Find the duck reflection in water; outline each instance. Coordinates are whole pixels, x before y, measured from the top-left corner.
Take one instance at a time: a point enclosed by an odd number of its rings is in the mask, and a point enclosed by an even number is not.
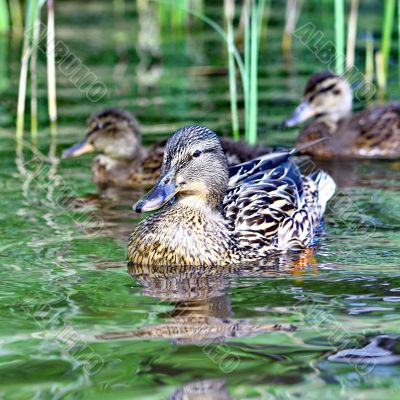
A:
[[[206,380],[192,381],[181,386],[170,398],[170,400],[233,400],[233,397],[231,397],[226,389],[224,380],[218,379],[208,379]]]
[[[111,340],[127,338],[168,339],[177,344],[194,344],[221,343],[228,339],[278,331],[290,332],[297,328],[291,325],[283,325],[261,321],[257,324],[249,320],[232,318],[232,311],[229,297],[227,293],[231,280],[240,276],[270,277],[293,272],[294,257],[285,256],[268,262],[268,264],[243,267],[232,266],[228,267],[160,267],[129,265],[129,272],[143,287],[143,291],[145,295],[158,298],[162,301],[174,303],[174,310],[161,316],[166,320],[160,324],[144,326],[131,331],[104,333],[97,338]]]

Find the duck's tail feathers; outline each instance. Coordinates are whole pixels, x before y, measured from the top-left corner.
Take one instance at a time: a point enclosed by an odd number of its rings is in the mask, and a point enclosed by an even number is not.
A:
[[[333,179],[329,174],[324,171],[319,171],[312,174],[311,177],[315,183],[317,187],[318,197],[318,201],[320,208],[320,218],[324,214],[326,207],[327,202],[332,198],[335,193],[336,189],[336,184]]]

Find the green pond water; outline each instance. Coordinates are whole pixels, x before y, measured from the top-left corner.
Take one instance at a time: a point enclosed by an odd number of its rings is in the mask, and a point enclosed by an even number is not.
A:
[[[146,144],[172,133],[176,128],[189,123],[202,123],[227,136],[230,130],[229,98],[224,43],[214,30],[197,20],[189,30],[161,30],[146,8],[138,10],[133,3],[127,1],[125,15],[110,2],[56,1],[57,38],[106,85],[107,94],[95,103],[58,67],[59,130],[57,138],[51,138],[47,127],[44,55],[39,52],[39,149],[34,156],[28,133],[23,152],[15,152],[14,127],[19,67],[20,41],[16,38],[1,38],[0,172],[1,176],[0,217],[0,399],[378,399],[400,399],[400,343],[394,339],[400,335],[400,162],[344,162],[323,164],[338,182],[338,193],[326,213],[325,234],[313,254],[301,260],[271,260],[271,265],[221,269],[126,270],[126,243],[137,218],[130,207],[143,192],[109,193],[107,197],[99,197],[91,180],[90,156],[58,162],[48,154],[60,155],[61,150],[83,137],[86,118],[93,112],[109,106],[124,107],[136,114],[142,125]],[[268,32],[262,32],[260,59],[259,141],[266,144],[292,146],[297,131],[282,131],[278,124],[294,109],[308,75],[325,68],[314,54],[295,40],[292,61],[284,62],[280,50],[285,2],[273,2]],[[306,1],[298,25],[311,21],[332,40],[333,20],[331,2]],[[356,63],[364,65],[365,30],[380,31],[380,2],[362,1]],[[396,56],[394,51],[388,98],[399,98]],[[221,24],[221,4],[205,6],[206,14]],[[346,349],[362,349],[372,341],[362,357],[340,357]]]

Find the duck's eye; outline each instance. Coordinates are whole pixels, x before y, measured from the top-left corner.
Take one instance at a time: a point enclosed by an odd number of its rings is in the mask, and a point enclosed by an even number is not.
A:
[[[199,157],[201,155],[201,151],[199,150],[197,150],[193,152],[192,157],[195,158]]]
[[[99,123],[96,125],[96,129],[100,130],[104,128],[104,124],[103,123]]]

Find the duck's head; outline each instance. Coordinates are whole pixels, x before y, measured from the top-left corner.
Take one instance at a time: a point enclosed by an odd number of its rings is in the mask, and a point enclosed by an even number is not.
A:
[[[112,159],[121,160],[132,160],[141,155],[141,133],[137,120],[128,112],[121,109],[108,109],[95,114],[89,119],[87,129],[86,135],[83,141],[70,147],[63,152],[62,158],[74,157],[86,153],[95,151],[104,155]]]
[[[221,203],[227,189],[229,176],[226,157],[224,153],[218,136],[211,130],[203,126],[188,126],[178,130],[171,136],[166,145],[160,178],[154,188],[141,199],[135,206],[136,212],[143,212],[157,210],[174,198],[185,203],[199,206],[206,205],[212,208],[218,208]]]
[[[353,96],[350,84],[343,78],[329,71],[326,71],[312,75],[309,79],[304,90],[303,100],[293,113],[284,123],[286,127],[291,127],[301,123],[313,117],[323,117],[335,123],[347,116],[351,113]]]

